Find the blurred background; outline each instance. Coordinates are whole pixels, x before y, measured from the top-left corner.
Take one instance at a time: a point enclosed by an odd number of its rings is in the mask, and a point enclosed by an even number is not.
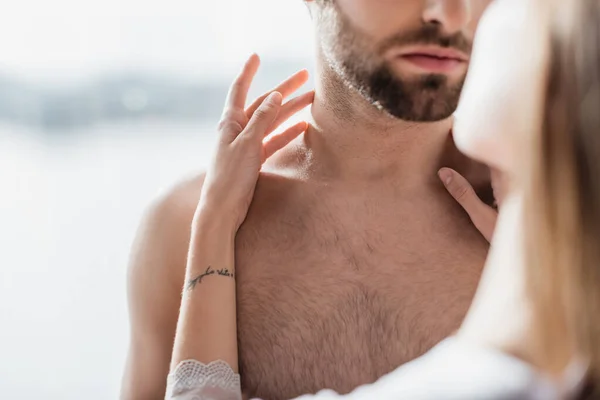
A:
[[[251,93],[254,98],[300,68],[312,68],[312,34],[309,15],[301,0],[23,0],[6,2],[0,15],[0,399],[117,399],[128,341],[128,330],[125,281],[129,249],[143,211],[157,194],[205,166],[215,138],[215,129],[230,81],[252,51],[260,54],[263,64]]]

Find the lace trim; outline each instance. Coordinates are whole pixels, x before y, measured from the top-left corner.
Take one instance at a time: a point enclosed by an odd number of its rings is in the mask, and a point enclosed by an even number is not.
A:
[[[241,394],[240,375],[235,373],[227,363],[220,360],[214,361],[208,364],[204,364],[195,360],[186,360],[179,363],[175,369],[168,375],[167,386],[166,399],[223,400],[241,400]]]

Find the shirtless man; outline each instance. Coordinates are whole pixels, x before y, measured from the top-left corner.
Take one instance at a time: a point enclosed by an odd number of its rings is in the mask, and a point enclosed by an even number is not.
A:
[[[309,130],[269,160],[261,175],[249,213],[236,238],[236,262],[240,367],[244,390],[251,398],[286,399],[328,387],[342,393],[372,381],[425,352],[458,327],[473,297],[488,246],[457,203],[447,193],[436,174],[441,166],[453,167],[467,176],[477,186],[488,186],[488,178],[455,150],[449,132],[467,67],[474,32],[479,19],[490,0],[306,0],[318,37],[316,91]],[[129,275],[131,344],[121,396],[127,400],[161,399],[164,394],[183,285],[191,223],[203,183],[203,176],[182,183],[152,205],[145,218],[133,249]]]

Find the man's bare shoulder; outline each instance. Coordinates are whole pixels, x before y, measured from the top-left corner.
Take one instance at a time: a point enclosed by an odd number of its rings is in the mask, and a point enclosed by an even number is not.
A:
[[[194,213],[200,197],[205,178],[205,173],[201,172],[194,175],[183,178],[157,196],[153,201],[150,207],[151,210],[157,213],[157,216],[161,216],[171,218],[187,218]]]
[[[197,206],[205,179],[205,173],[204,172],[186,177],[177,182],[167,189],[163,191],[152,200],[147,210],[145,219],[158,224],[163,228],[169,227],[175,229],[179,229],[183,223],[185,229],[187,230],[192,219]]]
[[[203,189],[206,173],[202,172],[184,178],[177,182],[154,199],[148,207],[140,227],[139,235],[153,240],[145,240],[145,248],[155,243],[165,251],[170,259],[168,264],[181,263],[185,265],[191,229],[191,224]],[[262,207],[281,202],[297,191],[303,180],[301,162],[298,155],[299,151],[289,146],[281,151],[266,164],[259,176],[252,204],[252,209],[255,213],[260,210],[264,212],[273,211],[272,207]]]
[[[175,268],[183,273],[185,266],[192,220],[197,206],[205,176],[203,172],[183,179],[161,193],[151,201],[144,214],[132,249],[131,269],[135,270],[143,267],[147,273],[149,269],[160,269],[161,274],[165,269],[170,270]]]
[[[158,195],[148,206],[141,225],[142,230],[150,229],[160,233],[164,240],[185,240],[186,244],[189,239],[190,226],[200,198],[206,174],[202,172],[191,176],[185,177]],[[278,196],[287,191],[297,183],[296,171],[297,166],[290,163],[279,163],[266,168],[265,172],[260,173],[253,203],[255,206],[270,201],[273,196]]]

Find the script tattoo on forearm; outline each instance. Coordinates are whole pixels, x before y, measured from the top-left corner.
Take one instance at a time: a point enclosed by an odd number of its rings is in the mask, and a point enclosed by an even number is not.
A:
[[[225,268],[223,269],[215,270],[209,265],[206,271],[194,278],[189,280],[186,286],[186,290],[193,290],[198,284],[202,283],[203,278],[207,276],[216,274],[219,276],[229,277],[230,278],[235,279],[234,273]]]

